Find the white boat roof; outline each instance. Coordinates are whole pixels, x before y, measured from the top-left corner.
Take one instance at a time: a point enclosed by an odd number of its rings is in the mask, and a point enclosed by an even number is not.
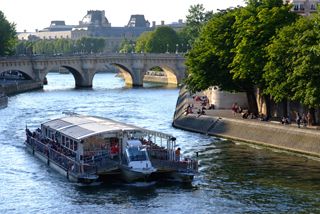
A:
[[[67,116],[51,120],[42,124],[44,126],[49,127],[65,135],[75,139],[80,140],[92,136],[104,133],[112,133],[130,131],[134,131],[147,132],[164,138],[168,137],[168,138],[173,136],[159,132],[149,130],[132,125],[120,122],[105,118],[94,116],[81,115],[77,114]]]

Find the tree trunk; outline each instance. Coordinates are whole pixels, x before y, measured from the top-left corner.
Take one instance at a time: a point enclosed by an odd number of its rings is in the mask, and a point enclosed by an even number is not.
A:
[[[312,121],[312,125],[316,125],[316,121],[315,108],[310,108],[309,111],[311,115]]]
[[[271,99],[269,95],[265,95],[263,96],[266,104],[266,114],[267,118],[271,118],[272,114],[271,103]]]
[[[285,99],[282,101],[282,105],[283,115],[281,115],[287,118],[288,116],[288,105],[287,107],[288,103],[287,105],[287,99]]]
[[[258,108],[255,94],[253,89],[248,90],[246,92],[247,96],[248,104],[249,111],[255,114],[258,114]]]

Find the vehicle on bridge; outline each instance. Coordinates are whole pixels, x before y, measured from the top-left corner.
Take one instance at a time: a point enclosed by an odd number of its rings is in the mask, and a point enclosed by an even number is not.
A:
[[[71,114],[64,117],[51,120],[41,124],[41,128],[39,128],[33,132],[26,128],[26,139],[25,143],[28,150],[71,181],[88,184],[104,181],[109,182],[120,179],[126,182],[147,181],[152,181],[162,179],[172,179],[184,182],[192,182],[194,175],[197,173],[198,165],[196,160],[186,159],[182,161],[178,159],[175,150],[175,138],[170,135],[155,131],[148,130],[131,125],[100,117],[74,114]]]

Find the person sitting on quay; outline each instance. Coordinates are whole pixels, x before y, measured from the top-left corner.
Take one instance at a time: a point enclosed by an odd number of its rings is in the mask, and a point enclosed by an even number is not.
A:
[[[199,109],[197,113],[198,113],[198,117],[202,116],[200,115],[205,115],[205,111],[203,111],[207,109],[205,107],[201,107],[203,108]]]
[[[187,115],[193,113],[193,112],[192,108],[193,110],[193,106],[189,104],[188,104],[187,108],[185,110],[185,115]]]
[[[283,116],[281,120],[281,124],[285,124],[286,125],[290,124],[289,119],[288,117]]]
[[[238,105],[236,101],[234,104],[233,102],[232,108],[231,108],[234,115],[235,116],[238,111]]]

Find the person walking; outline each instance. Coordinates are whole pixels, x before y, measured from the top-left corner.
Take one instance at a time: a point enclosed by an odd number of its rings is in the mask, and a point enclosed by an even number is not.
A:
[[[300,127],[301,121],[301,117],[299,112],[296,112],[296,122],[298,126],[299,129]]]

